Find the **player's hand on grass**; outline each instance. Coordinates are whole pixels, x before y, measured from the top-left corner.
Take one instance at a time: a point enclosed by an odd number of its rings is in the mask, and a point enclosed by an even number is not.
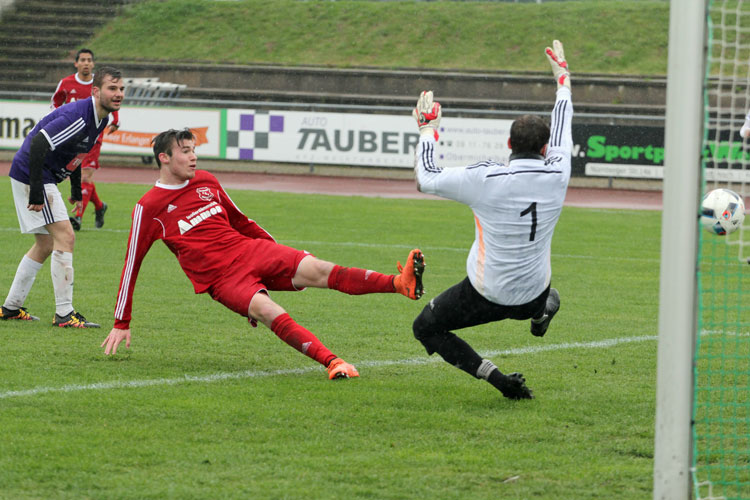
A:
[[[567,87],[569,89],[571,88],[570,81],[570,75],[567,62],[565,58],[562,42],[555,40],[553,42],[553,48],[547,47],[545,50],[546,55],[551,65],[554,76],[559,88],[563,86]]]
[[[416,106],[412,113],[419,127],[421,135],[432,134],[437,141],[438,137],[438,129],[442,113],[440,104],[434,100],[432,91],[423,91],[419,98]]]
[[[130,329],[123,329],[113,328],[100,347],[105,347],[105,355],[116,354],[117,348],[123,340],[126,340],[126,348],[130,348],[131,336]]]

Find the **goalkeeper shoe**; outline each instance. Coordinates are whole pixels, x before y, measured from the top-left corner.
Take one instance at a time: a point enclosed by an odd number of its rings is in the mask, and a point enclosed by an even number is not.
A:
[[[558,311],[560,307],[560,297],[558,292],[555,288],[551,288],[548,296],[546,302],[544,314],[539,318],[532,318],[530,327],[531,333],[535,336],[541,337],[544,336],[552,319]]]
[[[86,320],[84,316],[75,310],[64,316],[60,316],[56,313],[53,325],[55,326],[62,327],[85,328],[100,328],[100,325]]]
[[[359,377],[359,374],[356,368],[352,365],[339,358],[335,358],[328,364],[327,370],[330,380],[342,378],[350,378]]]
[[[38,321],[39,318],[28,313],[26,308],[21,307],[21,308],[15,310],[7,308],[3,306],[2,307],[0,315],[0,319],[5,320],[17,320],[34,321]]]
[[[106,203],[102,202],[102,208],[98,210],[95,210],[95,228],[99,228],[103,227],[104,223],[104,216],[107,210],[108,206]]]
[[[531,390],[525,385],[525,379],[521,373],[515,372],[507,375],[501,374],[502,380],[498,387],[505,398],[516,400],[525,399],[533,399],[534,397]]]
[[[423,295],[424,291],[422,281],[422,277],[425,267],[425,263],[423,253],[418,249],[413,249],[410,253],[405,266],[402,266],[400,262],[397,262],[397,269],[400,274],[395,276],[394,281],[395,291],[404,295],[413,300],[417,300]]]

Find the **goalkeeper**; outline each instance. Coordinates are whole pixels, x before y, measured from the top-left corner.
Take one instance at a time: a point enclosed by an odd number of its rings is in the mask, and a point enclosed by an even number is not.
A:
[[[521,373],[504,374],[489,359],[484,359],[468,344],[451,331],[506,319],[529,320],[531,333],[539,337],[544,335],[560,306],[560,297],[556,289],[551,288],[550,246],[555,226],[561,213],[571,172],[572,135],[571,130],[572,109],[570,79],[562,44],[555,39],[552,48],[546,48],[546,55],[552,67],[557,86],[556,100],[549,125],[539,116],[525,115],[513,121],[508,142],[511,154],[507,165],[486,161],[459,168],[441,169],[434,164],[434,156],[441,113],[440,103],[434,101],[432,91],[422,92],[413,114],[418,123],[421,135],[416,151],[415,169],[418,190],[461,202],[473,209],[475,223],[475,238],[466,263],[467,278],[433,298],[414,321],[413,333],[431,355],[436,352],[447,362],[477,378],[486,380],[510,399],[531,399],[533,395]]]

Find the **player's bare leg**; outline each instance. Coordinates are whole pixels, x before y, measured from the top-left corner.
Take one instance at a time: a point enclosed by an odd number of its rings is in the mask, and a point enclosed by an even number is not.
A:
[[[53,324],[60,327],[91,328],[97,328],[101,325],[86,320],[84,316],[74,310],[73,303],[73,283],[74,279],[73,258],[73,251],[75,240],[73,228],[68,221],[61,221],[45,226],[53,239],[53,245],[51,261],[51,273],[56,305],[56,311]]]

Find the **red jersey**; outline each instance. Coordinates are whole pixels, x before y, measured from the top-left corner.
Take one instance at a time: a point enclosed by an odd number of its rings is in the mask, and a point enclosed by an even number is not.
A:
[[[57,108],[64,104],[78,100],[85,99],[91,96],[92,91],[93,75],[92,80],[85,82],[79,79],[77,72],[60,80],[51,100],[51,109]],[[110,120],[110,124],[119,125],[119,111],[114,111]]]
[[[275,241],[266,231],[253,221],[247,218],[232,201],[215,177],[209,172],[196,170],[194,178],[181,185],[176,186],[157,183],[137,203],[132,214],[132,223],[115,311],[115,328],[128,329],[131,316],[132,298],[137,276],[143,259],[155,241],[161,239],[176,256],[183,270],[193,284],[196,293],[203,293],[224,274],[232,272],[231,265],[247,248],[247,243],[258,238]]]

